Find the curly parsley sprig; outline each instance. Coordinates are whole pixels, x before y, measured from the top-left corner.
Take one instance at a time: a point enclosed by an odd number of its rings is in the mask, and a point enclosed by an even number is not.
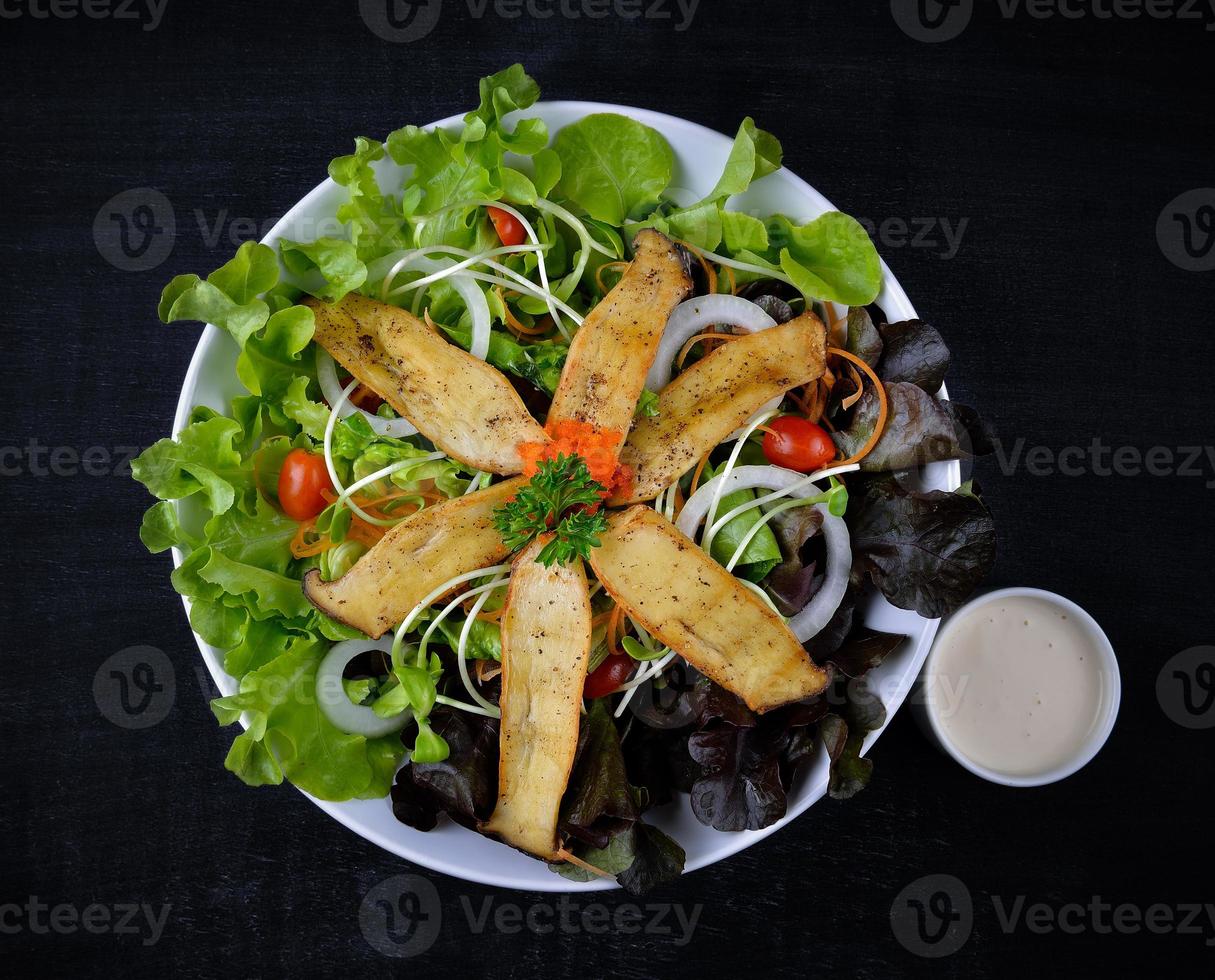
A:
[[[538,554],[536,560],[549,568],[555,563],[568,564],[575,558],[588,558],[591,550],[600,544],[599,536],[607,530],[607,519],[601,512],[586,510],[601,503],[605,488],[591,477],[585,461],[580,456],[559,454],[555,459],[539,461],[537,472],[512,500],[494,511],[494,524],[512,553],[525,547],[541,534],[553,533],[554,537]]]

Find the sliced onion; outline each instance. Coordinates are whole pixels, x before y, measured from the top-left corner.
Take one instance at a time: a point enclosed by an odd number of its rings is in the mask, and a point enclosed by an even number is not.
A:
[[[446,278],[467,306],[471,317],[471,339],[469,352],[475,357],[484,360],[487,356],[490,339],[490,314],[488,304],[482,291],[470,275],[458,271]],[[395,253],[373,262],[368,270],[368,282],[372,283],[408,271],[418,271],[428,274],[438,273],[457,264],[449,259],[431,259],[422,254],[424,249],[411,252]]]
[[[372,708],[351,702],[342,683],[343,673],[349,662],[364,652],[375,650],[391,653],[393,637],[389,635],[377,640],[348,640],[336,644],[323,659],[317,670],[316,687],[318,704],[325,715],[334,726],[347,733],[372,738],[382,737],[400,731],[413,716],[410,708],[386,718],[376,714]]]
[[[822,528],[827,554],[827,572],[825,581],[810,603],[790,620],[788,625],[801,642],[805,642],[825,628],[843,600],[847,590],[852,560],[849,531],[844,520],[831,514],[825,504],[814,505],[823,518]],[[721,487],[722,497],[739,490],[760,488],[789,493],[807,487],[812,483],[843,471],[853,471],[854,466],[828,468],[808,476],[776,466],[743,466],[708,481],[699,488],[686,503],[676,523],[682,532],[692,538]]]
[[[776,326],[776,321],[761,308],[749,300],[733,295],[718,294],[689,299],[677,306],[668,320],[655,357],[646,380],[646,388],[655,393],[660,392],[671,380],[674,359],[688,340],[709,325],[722,324],[739,328],[747,332],[754,332]]]
[[[387,437],[402,438],[416,434],[419,430],[406,418],[387,419],[358,408],[346,401],[337,412],[338,418],[346,418],[355,414],[361,414],[376,433]],[[341,397],[342,389],[337,374],[335,360],[321,348],[317,354],[317,375],[323,395],[330,406],[336,405]]]

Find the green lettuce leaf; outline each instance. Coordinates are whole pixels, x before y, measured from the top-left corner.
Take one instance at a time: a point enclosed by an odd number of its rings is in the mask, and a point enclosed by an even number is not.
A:
[[[855,219],[839,212],[828,212],[805,225],[795,226],[784,216],[776,216],[766,223],[771,247],[778,251],[781,268],[807,298],[826,300],[850,306],[865,306],[877,299],[881,286],[881,267],[877,251],[865,230]]]
[[[242,678],[238,694],[212,702],[212,710],[222,725],[232,724],[246,711],[251,719],[250,728],[235,739],[224,765],[250,785],[278,784],[285,777],[310,794],[325,800],[384,797],[391,787],[392,776],[405,749],[396,735],[373,739],[341,732],[327,719],[316,701],[316,671],[329,646],[316,637],[303,636],[293,639],[282,654]]]
[[[557,134],[554,149],[560,159],[562,173],[555,190],[592,217],[618,227],[628,220],[643,217],[658,201],[671,182],[675,158],[670,146],[660,133],[631,118],[611,113],[596,113],[565,127]]]
[[[213,513],[222,514],[232,506],[238,496],[253,488],[252,473],[233,446],[233,442],[241,433],[241,426],[232,419],[216,416],[193,423],[181,432],[176,440],[166,438],[155,443],[132,462],[132,476],[160,500],[177,500],[197,494],[203,495]]]

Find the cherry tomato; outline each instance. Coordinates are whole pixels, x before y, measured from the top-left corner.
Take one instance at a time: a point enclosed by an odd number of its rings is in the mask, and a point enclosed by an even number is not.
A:
[[[510,213],[502,209],[490,206],[487,210],[496,232],[503,246],[516,246],[522,244],[525,240],[526,235],[522,224]]]
[[[837,448],[828,434],[823,428],[799,416],[783,416],[767,424],[772,431],[765,433],[762,444],[763,453],[772,464],[800,472],[809,473],[822,468],[836,458]]]
[[[285,458],[279,475],[278,488],[279,501],[285,513],[294,520],[303,521],[315,517],[328,505],[321,491],[332,489],[324,458],[296,447]]]
[[[612,654],[607,657],[596,669],[587,676],[584,687],[584,697],[591,699],[602,697],[612,692],[627,680],[636,665],[636,661],[626,654]]]

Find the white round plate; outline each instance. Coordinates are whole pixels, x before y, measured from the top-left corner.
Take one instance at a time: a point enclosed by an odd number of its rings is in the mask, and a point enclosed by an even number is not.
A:
[[[335,803],[313,800],[321,809],[363,837],[409,861],[438,872],[489,885],[547,892],[599,891],[616,887],[610,881],[571,882],[549,870],[545,864],[448,821],[426,834],[396,821],[387,799]],[[719,176],[732,144],[732,139],[694,123],[662,113],[610,104],[561,100],[536,104],[526,114],[543,117],[551,134],[591,113],[614,112],[630,116],[660,131],[672,145],[676,159],[675,186],[692,201],[709,192]],[[685,848],[689,873],[722,860],[786,826],[825,794],[829,769],[824,752],[801,772],[791,792],[787,816],[768,828],[755,832],[721,833],[698,822],[685,799],[648,812],[645,818],[668,833]],[[893,607],[877,596],[865,606],[865,623],[875,629],[907,635],[910,639],[869,676],[870,688],[886,703],[889,719],[903,702],[928,653],[939,623]],[[175,434],[186,426],[191,408],[201,403],[224,413],[232,396],[241,393],[234,371],[237,347],[225,333],[208,324],[199,341],[182,388],[174,424]],[[765,216],[779,211],[801,223],[835,207],[815,189],[785,168],[766,177],[731,202],[731,208]],[[346,192],[328,178],[293,207],[263,240],[273,246],[282,236],[305,241],[333,232],[335,211]],[[884,287],[877,303],[892,322],[917,317],[914,307],[888,268],[883,263]],[[222,669],[223,652],[195,637],[210,673],[224,696],[235,692],[238,683]],[[960,466],[955,462],[928,466],[923,484],[926,489],[956,489],[960,484]],[[386,159],[378,173],[385,188],[399,183],[402,170]],[[452,116],[433,125],[459,129],[463,116]],[[885,728],[871,733],[864,744],[867,752]],[[184,557],[175,550],[174,561],[179,565]]]

